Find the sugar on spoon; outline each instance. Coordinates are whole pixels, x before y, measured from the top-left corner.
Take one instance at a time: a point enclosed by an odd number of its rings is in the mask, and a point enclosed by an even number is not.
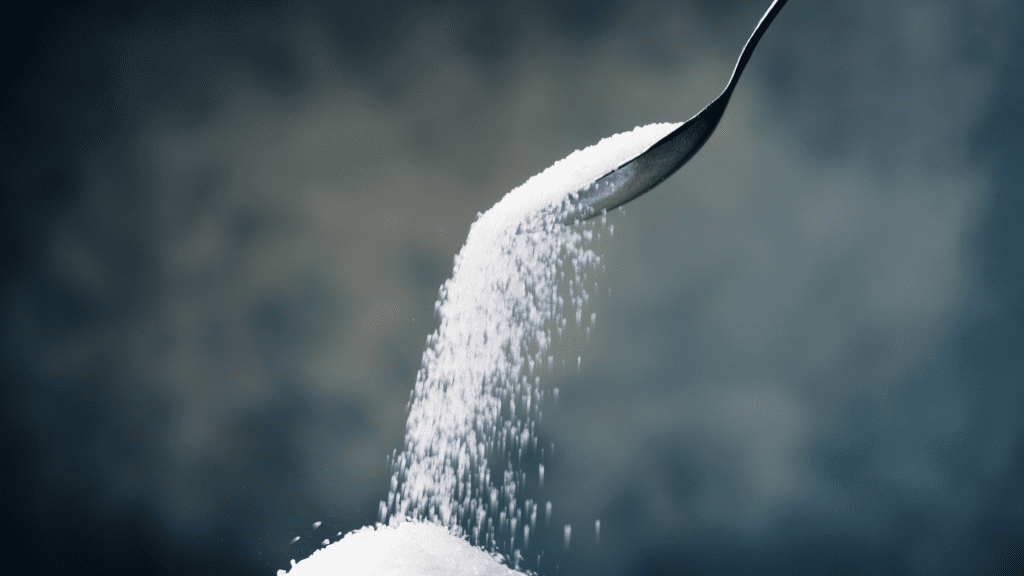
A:
[[[728,84],[719,96],[698,113],[644,151],[596,180],[586,188],[578,192],[571,201],[571,211],[565,221],[569,223],[590,218],[620,206],[647,192],[667,178],[694,156],[709,138],[718,124],[740,77],[758,42],[787,0],[774,0],[754,30],[741,52]]]

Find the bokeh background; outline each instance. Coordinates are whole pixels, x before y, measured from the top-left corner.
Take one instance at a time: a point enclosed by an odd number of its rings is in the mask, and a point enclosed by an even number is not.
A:
[[[271,574],[310,553],[321,540],[374,522],[388,487],[386,456],[401,447],[406,406],[426,336],[436,327],[432,305],[473,220],[516,185],[576,149],[644,123],[686,120],[717,95],[767,2],[263,2],[39,3],[2,22],[4,74],[2,128],[2,500],[4,565],[24,574]],[[1024,4],[1010,0],[793,2],[763,38],[715,136],[692,162],[652,193],[608,216],[615,229],[597,245],[606,266],[588,311],[598,315],[592,336],[568,335],[555,353],[583,366],[554,374],[542,384],[560,388],[560,402],[546,406],[541,441],[552,444],[543,498],[553,502],[553,530],[535,544],[546,551],[542,574],[682,574],[1003,575],[1024,571],[1024,232]],[[573,525],[572,546],[562,546],[562,525]]]

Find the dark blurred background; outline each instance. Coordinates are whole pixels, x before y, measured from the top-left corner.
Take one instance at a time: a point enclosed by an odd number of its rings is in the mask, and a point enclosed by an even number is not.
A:
[[[372,523],[388,487],[387,455],[401,446],[406,405],[426,336],[436,327],[432,305],[474,218],[514,187],[568,153],[640,124],[686,120],[716,96],[768,1],[649,3],[585,2],[377,2],[35,3],[3,18],[2,187],[2,509],[6,572],[29,574],[272,574],[315,549],[319,540]],[[1013,1],[791,1],[762,40],[714,138],[691,163],[655,191],[613,214],[599,244],[607,269],[589,309],[598,315],[592,337],[568,336],[555,353],[583,365],[547,379],[562,395],[545,410],[541,440],[554,444],[542,498],[553,502],[552,533],[539,539],[543,574],[672,574],[999,575],[1024,573],[1024,232],[1024,5]],[[563,524],[574,526],[571,548],[562,547]]]

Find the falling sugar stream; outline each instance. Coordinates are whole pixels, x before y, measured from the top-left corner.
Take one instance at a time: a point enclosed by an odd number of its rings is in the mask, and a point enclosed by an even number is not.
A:
[[[535,457],[537,428],[545,395],[539,383],[545,359],[550,370],[555,357],[548,352],[567,327],[566,305],[582,330],[584,307],[588,304],[595,270],[601,260],[590,247],[595,239],[594,222],[566,226],[575,195],[608,171],[640,153],[676,128],[679,124],[654,124],[604,139],[596,145],[574,153],[512,191],[476,220],[435,305],[441,325],[429,336],[410,401],[404,449],[394,459],[389,498],[381,504],[381,521],[396,524],[408,519],[423,520],[447,526],[476,545],[515,558],[528,545],[530,530],[536,532],[536,503],[524,497],[525,485],[544,482],[543,462],[533,476],[519,466],[525,450]],[[546,504],[545,521],[550,522],[551,503]],[[558,292],[567,286],[568,302]],[[596,312],[589,315],[590,325],[596,323]],[[583,359],[576,357],[577,372]]]

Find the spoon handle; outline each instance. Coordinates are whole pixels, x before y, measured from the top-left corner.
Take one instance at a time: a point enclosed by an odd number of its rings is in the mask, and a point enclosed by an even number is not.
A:
[[[723,92],[723,96],[727,98],[738,82],[739,78],[759,41],[771,23],[775,18],[785,4],[787,0],[774,0],[772,4],[763,16],[744,46],[741,52],[727,86]]]

